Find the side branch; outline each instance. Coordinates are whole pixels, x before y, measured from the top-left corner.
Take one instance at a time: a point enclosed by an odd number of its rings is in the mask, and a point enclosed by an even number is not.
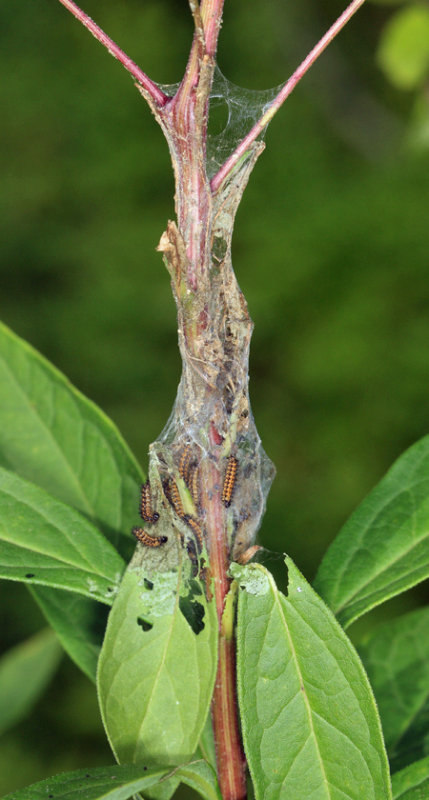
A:
[[[251,145],[260,135],[299,82],[313,64],[365,1],[366,0],[353,0],[343,13],[329,29],[298,67],[288,80],[260,118],[211,180],[211,188],[213,192],[217,190],[225,178],[232,170]]]
[[[92,35],[106,47],[111,55],[115,57],[127,70],[144,88],[156,104],[161,107],[164,106],[169,98],[158,87],[115,43],[90,17],[77,6],[73,0],[60,0],[58,1],[74,15],[92,34]]]

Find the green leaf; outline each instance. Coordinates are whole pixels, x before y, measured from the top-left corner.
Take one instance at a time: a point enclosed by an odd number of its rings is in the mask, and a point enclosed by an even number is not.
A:
[[[384,27],[380,39],[377,55],[378,64],[392,83],[400,89],[413,89],[422,86],[429,73],[429,10],[425,5],[417,4],[397,12]]]
[[[162,779],[169,780],[170,776],[166,775],[166,771],[149,765],[115,765],[115,766],[76,771],[62,774],[8,794],[2,800],[46,800],[50,797],[60,800],[127,800],[137,792],[148,790],[158,784]],[[171,774],[198,792],[205,800],[222,800],[213,770],[203,761],[197,761],[180,767]]]
[[[119,762],[134,763],[149,758],[162,765],[173,765],[188,760],[195,752],[209,710],[217,664],[217,618],[213,602],[207,603],[203,586],[190,575],[191,563],[179,540],[171,535],[167,544],[155,550],[139,546],[126,572],[110,615],[99,663],[98,689],[103,721],[113,750]],[[192,630],[196,619],[204,625]],[[194,614],[188,614],[189,607]]]
[[[181,781],[199,793],[199,795],[207,800],[222,800],[222,796],[218,785],[216,775],[213,769],[203,760],[196,762],[187,764],[182,766],[176,774],[179,776]]]
[[[145,791],[145,796],[144,800],[169,800],[174,794],[180,784],[180,780],[174,776],[174,777],[166,779],[152,788]],[[141,796],[139,794],[136,799],[139,800]]]
[[[44,491],[0,467],[0,577],[61,588],[82,594],[110,605],[116,591],[124,566],[123,560],[104,536],[78,512],[53,498]]]
[[[214,735],[211,717],[210,714],[207,719],[201,735],[198,752],[202,755],[203,759],[209,763],[216,770],[216,756]]]
[[[400,766],[415,760],[428,753],[429,735],[429,608],[424,608],[407,614],[395,620],[390,621],[376,628],[359,650],[374,692],[380,714],[387,748],[391,763]]]
[[[82,512],[107,534],[115,546],[119,545],[126,558],[132,553],[133,545],[130,535],[121,542],[121,536],[130,532],[138,514],[139,485],[142,479],[141,470],[115,426],[105,414],[72,386],[62,374],[25,342],[0,323],[0,464],[46,490],[52,495]]]
[[[2,800],[46,800],[50,797],[60,800],[127,800],[137,792],[142,791],[156,785],[165,775],[166,771],[155,767],[151,768],[145,765],[123,765],[81,770],[61,774],[8,794]]]
[[[48,629],[39,633],[5,653],[0,660],[0,735],[23,718],[31,709],[43,692],[57,668],[62,654],[62,649],[52,631]]]
[[[138,515],[139,485],[142,479],[141,470],[115,426],[99,409],[72,386],[64,376],[30,346],[0,323],[0,464],[17,472],[62,501],[82,512],[117,545],[122,555],[128,560],[134,548],[134,542],[128,534]],[[80,647],[70,627],[70,605],[80,603],[70,597],[61,606],[53,589],[32,588],[32,592],[44,609],[50,608],[49,620],[58,632],[64,647],[87,674],[94,673],[93,635],[89,629],[81,629]],[[87,604],[86,611],[79,616],[81,624],[85,615],[92,616]],[[80,608],[86,602],[81,597]]]
[[[351,516],[329,548],[318,570],[314,587],[334,612],[344,627],[377,605],[419,583],[429,576],[429,437],[424,437],[400,456],[386,475]]]
[[[333,616],[288,558],[288,596],[279,592],[270,573],[259,564],[233,569],[233,574],[239,582],[237,637],[238,651],[237,661],[238,691],[244,745],[257,800],[310,800],[388,800],[391,796],[387,762],[378,715],[368,680],[353,646]]]
[[[49,623],[54,629],[59,640],[69,655],[77,665],[92,681],[96,682],[96,672],[98,659],[106,627],[108,609],[106,605],[96,602],[76,593],[60,590],[52,590],[41,586],[37,587],[37,593],[30,585],[29,590],[34,596]]]
[[[393,800],[426,800],[429,796],[429,756],[410,765],[401,771],[392,776]]]

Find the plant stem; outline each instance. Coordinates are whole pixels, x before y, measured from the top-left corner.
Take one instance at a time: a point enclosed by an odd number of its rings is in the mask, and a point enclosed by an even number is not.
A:
[[[324,35],[305,58],[287,81],[264,113],[224,163],[219,171],[213,177],[211,183],[212,190],[216,191],[226,177],[234,168],[236,164],[242,157],[252,143],[257,139],[302,78],[327,47],[366,0],[353,0],[346,9]]]
[[[236,688],[235,643],[232,630],[226,629],[223,623],[223,615],[225,604],[231,581],[228,576],[229,565],[231,560],[225,526],[225,512],[220,503],[218,488],[221,478],[218,470],[211,462],[204,476],[210,507],[210,516],[207,520],[207,543],[210,554],[210,571],[213,577],[215,598],[219,630],[218,653],[218,666],[212,702],[212,720],[216,751],[218,781],[220,786],[223,800],[246,800],[246,762],[240,736]],[[212,428],[210,432],[213,447],[216,451],[216,431]]]
[[[201,5],[201,13],[204,27],[205,37],[206,51],[211,57],[215,56],[217,49],[217,43],[222,19],[222,15],[224,0],[202,0]]]
[[[90,31],[92,35],[106,47],[110,54],[120,62],[127,70],[144,88],[152,98],[155,103],[162,107],[167,102],[168,98],[159,88],[119,47],[86,13],[79,8],[73,0],[59,0],[60,3],[71,12],[73,16],[77,19]]]
[[[188,0],[196,25],[186,71],[175,98],[168,98],[72,0],[59,0],[136,78],[138,87],[149,104],[166,137],[175,171],[177,224],[169,222],[159,246],[170,274],[178,315],[179,344],[183,368],[174,411],[158,442],[151,445],[150,475],[157,479],[160,496],[165,486],[177,480],[184,452],[189,448],[202,490],[192,521],[204,539],[209,561],[208,569],[200,562],[201,574],[205,569],[208,597],[213,586],[219,629],[219,661],[212,703],[212,716],[216,747],[218,780],[223,800],[246,800],[245,760],[240,737],[235,678],[235,645],[232,626],[225,623],[224,608],[230,585],[228,570],[230,561],[239,558],[253,542],[265,505],[265,500],[274,471],[262,448],[250,409],[248,393],[248,358],[252,325],[243,296],[236,281],[231,262],[231,239],[235,214],[250,173],[263,147],[256,139],[316,59],[365,0],[354,0],[299,66],[258,121],[209,183],[206,168],[206,146],[208,107],[224,0]],[[172,513],[170,502],[163,504],[158,525],[173,529],[182,524],[182,541],[190,544],[179,502]],[[222,487],[231,458],[239,475],[233,496],[224,502]]]

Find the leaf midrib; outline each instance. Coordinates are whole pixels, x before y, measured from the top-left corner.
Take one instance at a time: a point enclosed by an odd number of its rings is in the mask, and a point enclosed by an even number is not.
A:
[[[270,574],[270,580],[271,588],[275,604],[285,629],[291,652],[300,684],[305,690],[305,684],[298,660],[295,648],[286,618],[284,610],[280,601],[280,595],[277,591]],[[329,782],[327,778],[322,759],[316,734],[313,723],[312,713],[306,690],[302,693],[307,714],[310,731],[314,741],[323,781],[329,798],[331,795],[329,789]]]
[[[394,566],[399,563],[426,539],[429,539],[429,526],[421,537],[413,541],[412,545],[405,549],[402,549],[398,555],[389,562],[384,562],[383,567],[372,573],[370,579],[360,584],[360,586],[344,598],[341,604],[335,608],[335,615],[340,614],[342,610],[351,606],[353,602],[360,602],[371,596],[372,591],[365,595],[359,595],[366,588],[370,588],[371,584]],[[359,541],[360,546],[370,530],[376,519],[385,509],[389,503],[377,512],[377,513],[366,526],[362,535]],[[340,580],[344,575],[355,557],[356,551],[354,551],[350,558],[345,562],[336,585],[340,585]],[[404,490],[404,493],[409,493],[410,490]],[[358,597],[357,601],[354,600]]]
[[[104,579],[108,582],[112,582],[112,576],[96,571],[96,568],[92,567],[89,561],[87,561],[88,566],[82,565],[69,560],[61,560],[58,556],[50,554],[36,547],[32,548],[10,540],[2,534],[0,532],[0,541],[3,541],[24,552],[34,553],[40,556],[51,559],[53,562],[58,561],[58,566],[65,569],[74,569],[86,574],[87,573]],[[49,565],[44,566],[42,565],[41,569],[49,569]]]

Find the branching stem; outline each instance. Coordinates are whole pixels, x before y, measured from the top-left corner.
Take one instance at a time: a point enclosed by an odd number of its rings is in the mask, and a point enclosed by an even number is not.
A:
[[[250,173],[263,147],[258,137],[303,76],[365,0],[354,0],[307,56],[210,183],[206,171],[206,148],[208,108],[224,0],[188,0],[196,25],[187,67],[176,95],[171,99],[71,0],[59,1],[118,59],[137,81],[137,86],[147,100],[168,141],[175,174],[177,223],[170,222],[158,245],[170,274],[178,312],[179,345],[184,366],[174,411],[161,441],[152,445],[150,474],[159,471],[159,486],[171,485],[183,465],[183,452],[191,447],[201,483],[201,496],[192,523],[204,538],[209,564],[204,566],[207,593],[215,596],[219,631],[219,661],[211,711],[216,744],[218,780],[223,800],[246,800],[245,760],[240,738],[235,681],[235,652],[232,621],[228,629],[224,609],[230,583],[228,572],[230,560],[239,559],[252,543],[264,509],[265,499],[275,470],[263,450],[250,409],[248,393],[248,357],[252,325],[245,302],[235,278],[231,261],[231,240],[234,217]],[[235,467],[230,496],[226,501],[222,489],[231,460]],[[167,525],[172,526],[170,502],[163,505]],[[158,525],[163,523],[162,513]]]
[[[211,184],[212,191],[216,191],[223,181],[234,168],[252,143],[257,139],[302,78],[318,58],[365,1],[366,0],[353,0],[342,14],[313,48],[287,81],[264,113],[225,162],[212,179]]]

